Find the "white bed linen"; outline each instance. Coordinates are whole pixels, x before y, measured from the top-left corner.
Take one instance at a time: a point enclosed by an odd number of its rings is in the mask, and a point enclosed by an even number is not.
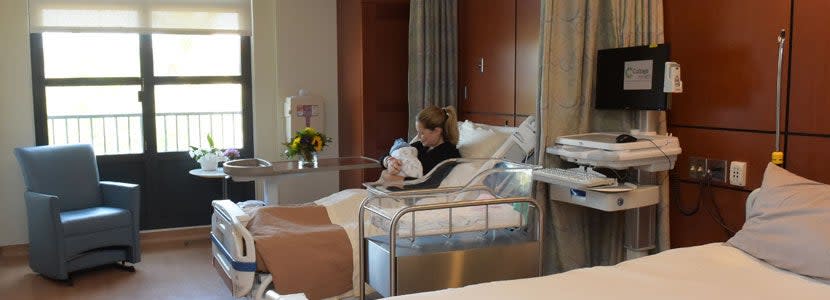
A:
[[[775,268],[735,248],[718,243],[693,247],[674,249],[658,254],[621,263],[615,266],[580,269],[549,276],[526,279],[485,283],[461,288],[393,297],[401,300],[453,299],[684,299],[830,299],[830,285]]]
[[[367,196],[367,190],[361,189],[347,189],[315,201],[314,203],[325,207],[332,223],[344,228],[352,246],[353,266],[359,266],[358,253],[359,242],[356,216],[360,205]],[[483,207],[472,207],[463,209],[453,209],[455,231],[470,231],[484,229]],[[446,227],[441,227],[447,225],[446,212],[437,211],[423,215],[416,213],[416,232],[419,235],[446,233]],[[502,228],[518,226],[519,222],[519,214],[509,205],[493,205],[490,209],[490,215],[491,221],[490,228]],[[357,284],[359,280],[356,267],[353,271],[353,289],[340,297],[357,295]],[[386,234],[373,226],[365,226],[367,236]],[[411,223],[409,217],[405,222],[401,221],[401,225]],[[404,231],[409,234],[407,226]]]
[[[520,225],[521,215],[509,204],[490,205],[489,212],[482,206],[456,208],[452,210],[452,233],[476,231],[490,229],[516,227]],[[415,212],[415,236],[446,234],[450,233],[450,218],[448,209]],[[401,218],[398,224],[398,237],[411,237],[412,218],[410,212]],[[372,224],[379,228],[388,228],[391,222],[387,219],[373,214],[370,219]],[[382,209],[387,216],[393,216],[399,209]]]
[[[365,189],[347,189],[320,199],[313,203],[326,207],[329,217],[333,224],[336,224],[344,228],[349,239],[352,249],[353,266],[360,266],[358,249],[359,245],[357,222],[356,218],[359,206],[368,193]],[[353,268],[352,279],[353,285],[353,289],[336,298],[355,296],[359,294],[358,286],[359,278],[358,268]],[[367,226],[367,230],[372,230],[371,226]]]

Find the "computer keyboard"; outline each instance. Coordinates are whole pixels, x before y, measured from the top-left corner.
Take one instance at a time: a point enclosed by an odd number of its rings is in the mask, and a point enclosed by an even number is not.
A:
[[[614,178],[608,178],[601,175],[590,172],[583,169],[570,169],[548,168],[535,170],[532,177],[536,180],[552,183],[569,183],[579,187],[587,188],[591,187],[611,185],[616,185],[618,181]]]

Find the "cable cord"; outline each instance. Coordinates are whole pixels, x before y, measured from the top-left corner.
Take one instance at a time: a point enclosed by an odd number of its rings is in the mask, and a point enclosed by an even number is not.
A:
[[[682,192],[679,185],[672,185],[672,191],[669,198],[674,200],[672,202],[680,213],[685,216],[691,216],[695,214],[699,211],[701,205],[702,199],[701,195],[699,194],[694,206],[691,210],[687,210],[682,207],[681,203],[681,198]],[[670,176],[675,177],[672,179],[676,181],[680,178],[673,171]],[[674,196],[671,195],[674,194]]]
[[[706,189],[709,189],[707,194],[705,190],[701,191],[701,195],[705,193],[708,197],[711,203],[711,207],[704,206],[705,210],[710,217],[724,229],[727,234],[731,237],[737,232],[729,227],[725,224],[725,221],[720,211],[721,211],[715,200],[714,193],[714,189],[711,184],[711,175],[707,173],[706,180]]]
[[[685,210],[680,203],[680,198],[681,194],[679,186],[676,191],[676,197],[669,197],[676,200],[674,203],[680,213],[685,216],[691,216],[695,214],[703,207],[705,212],[728,233],[731,238],[737,232],[727,226],[720,212],[720,209],[715,200],[714,195],[714,189],[712,186],[712,175],[708,173],[704,175],[703,180],[699,181],[699,192],[697,200],[694,207],[690,210]],[[668,165],[671,165],[671,159],[652,139],[643,139],[650,142],[663,154],[667,161]],[[705,199],[707,195],[713,207],[707,207],[705,204]],[[662,178],[660,185],[662,185],[666,178],[671,177],[671,175]],[[678,179],[676,174],[674,179]],[[725,170],[719,170],[723,172]]]
[[[641,140],[646,140],[652,143],[655,147],[657,149],[662,153],[667,160],[668,165],[671,166],[671,160],[669,156],[651,139],[642,138]]]

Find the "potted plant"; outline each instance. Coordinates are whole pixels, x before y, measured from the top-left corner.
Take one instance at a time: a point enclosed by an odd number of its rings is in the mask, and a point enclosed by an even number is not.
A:
[[[225,153],[232,149],[225,150],[216,148],[211,134],[207,134],[207,139],[209,148],[204,149],[193,146],[188,146],[192,149],[189,152],[190,156],[200,164],[202,170],[208,171],[212,171],[216,170],[219,162],[227,161],[229,156]],[[231,152],[231,154],[235,154],[238,158],[238,150],[235,152]]]

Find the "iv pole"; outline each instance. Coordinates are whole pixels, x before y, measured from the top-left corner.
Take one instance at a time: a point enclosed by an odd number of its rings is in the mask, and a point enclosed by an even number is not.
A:
[[[779,34],[777,39],[778,47],[777,75],[776,88],[776,121],[775,144],[775,150],[771,156],[771,163],[781,166],[784,161],[784,154],[780,148],[780,123],[781,101],[781,83],[782,69],[783,51],[785,40],[785,31],[783,28]]]

